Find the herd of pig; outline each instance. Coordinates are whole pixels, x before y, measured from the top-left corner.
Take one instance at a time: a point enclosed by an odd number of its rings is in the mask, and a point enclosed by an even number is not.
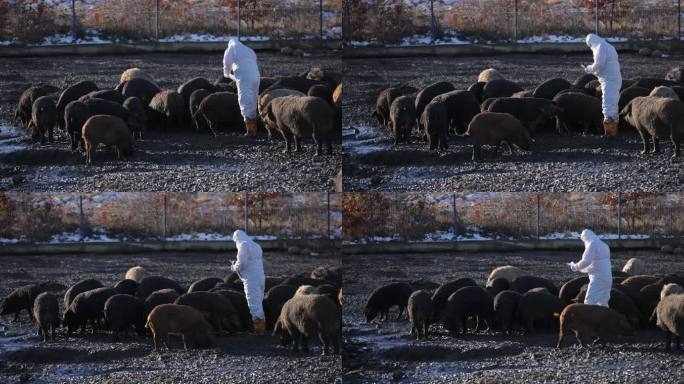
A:
[[[431,149],[447,150],[447,138],[449,134],[469,136],[473,146],[473,160],[482,159],[481,149],[484,144],[499,147],[505,144],[512,153],[514,146],[526,151],[531,150],[535,133],[542,131],[555,131],[561,134],[571,131],[587,134],[603,134],[602,96],[600,83],[594,74],[582,75],[572,83],[565,79],[556,78],[545,81],[533,90],[525,90],[513,81],[507,79],[496,69],[490,68],[481,72],[477,81],[466,90],[456,90],[452,83],[442,81],[434,83],[420,90],[409,85],[392,86],[380,92],[373,115],[381,125],[389,127],[393,132],[396,144],[410,142],[413,130],[416,125]],[[679,156],[684,137],[684,85],[683,67],[669,70],[664,79],[647,77],[623,80],[619,101],[621,130],[636,128],[643,142],[643,154],[659,151],[658,139],[669,138],[675,147],[673,157]]]
[[[173,89],[162,90],[151,76],[138,68],[130,68],[122,73],[119,84],[113,89],[100,89],[93,81],[81,81],[62,90],[50,85],[42,84],[31,86],[22,93],[15,112],[15,119],[25,127],[34,141],[53,142],[55,125],[69,136],[72,150],[83,149],[89,164],[98,144],[115,147],[118,159],[133,152],[134,140],[143,138],[143,133],[148,127],[163,130],[180,130],[187,126],[199,130],[209,129],[216,136],[221,127],[243,132],[244,128],[235,82],[222,76],[213,82],[200,77],[194,78]],[[316,147],[316,155],[321,154],[325,144],[328,154],[332,154],[332,144],[338,142],[341,136],[341,104],[342,86],[340,73],[319,68],[313,68],[296,76],[276,77],[262,77],[259,88],[258,110],[260,126],[266,130],[270,139],[273,132],[280,133],[285,140],[287,153],[291,150],[293,140],[297,151],[302,151],[301,141],[312,137]]]
[[[574,333],[581,346],[588,342],[604,341],[618,335],[631,335],[637,330],[656,326],[664,331],[666,337],[665,350],[670,351],[673,338],[678,352],[681,348],[680,341],[684,334],[684,272],[662,276],[643,274],[644,264],[641,259],[634,258],[629,260],[621,271],[613,271],[613,284],[608,308],[596,305],[583,304],[589,281],[587,276],[577,277],[566,282],[559,288],[550,280],[534,275],[514,266],[504,266],[496,268],[490,274],[485,287],[479,286],[471,278],[462,278],[439,285],[421,280],[419,289],[417,283],[396,282],[375,289],[368,298],[364,311],[366,321],[370,322],[377,317],[387,320],[389,309],[398,305],[400,319],[405,309],[411,325],[411,334],[417,338],[428,338],[430,326],[441,322],[444,328],[454,337],[467,332],[470,318],[476,331],[486,328],[508,334],[521,330],[526,334],[534,333],[536,329],[545,329],[559,332],[557,347],[561,348],[566,335]],[[427,290],[435,289],[431,296]]]
[[[18,321],[24,309],[35,320],[38,330],[44,341],[55,340],[55,334],[60,325],[65,328],[65,339],[79,329],[84,335],[89,324],[94,334],[99,328],[111,331],[114,342],[122,331],[127,338],[129,329],[135,329],[140,337],[152,334],[156,350],[166,345],[169,334],[181,336],[185,350],[190,345],[202,348],[212,346],[213,335],[253,331],[252,320],[241,281],[235,272],[225,278],[211,277],[195,281],[187,290],[175,280],[160,276],[152,276],[143,267],[137,266],[128,270],[124,279],[113,286],[105,286],[97,279],[84,279],[69,287],[53,282],[28,285],[15,289],[3,300],[0,315],[14,315],[14,321]],[[308,339],[318,337],[322,344],[322,353],[327,354],[331,346],[335,354],[340,353],[341,333],[341,271],[340,267],[324,266],[313,270],[309,276],[301,275],[275,277],[267,276],[265,282],[266,293],[263,300],[267,328],[280,337],[283,345],[293,344],[296,352],[300,346],[308,352]],[[63,301],[64,309],[61,319],[59,302],[54,292],[65,290]]]

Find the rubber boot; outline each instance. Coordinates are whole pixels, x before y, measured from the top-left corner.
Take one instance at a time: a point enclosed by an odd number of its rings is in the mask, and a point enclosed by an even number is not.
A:
[[[607,136],[616,136],[618,133],[618,123],[613,121],[604,121],[603,125],[604,129],[604,135]]]
[[[250,119],[245,121],[246,129],[245,137],[246,136],[256,136],[257,132],[257,124],[256,119]]]
[[[253,321],[255,334],[260,335],[265,335],[266,333],[266,327],[265,320],[263,319],[257,319]]]

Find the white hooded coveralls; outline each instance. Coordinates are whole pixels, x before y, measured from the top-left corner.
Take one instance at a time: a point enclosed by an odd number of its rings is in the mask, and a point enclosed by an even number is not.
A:
[[[608,307],[612,282],[612,277],[610,257],[610,250],[607,244],[599,239],[591,230],[585,229],[580,236],[585,246],[585,250],[580,261],[576,263],[569,263],[571,270],[589,274],[589,283],[584,303]]]
[[[265,286],[265,280],[262,257],[262,248],[256,243],[242,230],[236,230],[233,235],[233,240],[236,244],[237,250],[237,259],[231,266],[231,270],[237,272],[244,285],[244,290],[251,316],[255,320],[259,319],[263,320],[265,317],[262,306]]]
[[[255,52],[235,38],[231,38],[224,53],[223,62],[223,70],[224,76],[230,78],[235,81],[238,92],[238,100],[242,116],[245,121],[255,119],[257,115],[257,100],[259,91],[260,75]]]
[[[594,63],[585,68],[586,72],[597,76],[602,88],[602,105],[604,120],[610,120],[617,122],[619,118],[619,109],[618,104],[620,91],[622,84],[622,80],[620,66],[617,53],[614,47],[604,39],[595,34],[589,34],[586,39],[586,43],[591,49],[593,53]]]

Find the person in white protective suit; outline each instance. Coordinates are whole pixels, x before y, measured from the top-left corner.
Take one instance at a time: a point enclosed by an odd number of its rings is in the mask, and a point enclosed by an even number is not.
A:
[[[260,80],[260,74],[257,63],[256,55],[254,51],[240,42],[238,38],[231,38],[224,53],[223,64],[223,70],[224,76],[229,78],[236,82],[238,94],[238,100],[242,116],[245,122],[246,128],[246,135],[253,136],[257,134],[257,104]]]
[[[604,119],[604,130],[606,135],[616,136],[618,132],[619,113],[618,104],[620,91],[622,84],[622,79],[617,50],[604,39],[595,34],[589,34],[586,39],[586,43],[591,49],[593,53],[594,63],[583,68],[587,73],[596,75],[601,85],[602,91],[602,107]]]
[[[243,284],[246,297],[250,313],[253,320],[255,333],[262,335],[265,334],[265,315],[262,307],[265,285],[265,278],[264,273],[261,247],[256,243],[242,230],[236,230],[233,234],[232,240],[236,243],[237,251],[237,260],[231,264],[231,271],[237,272]]]
[[[589,283],[584,303],[608,307],[612,282],[612,277],[610,257],[610,250],[607,244],[598,238],[593,231],[586,229],[581,234],[580,238],[584,242],[585,250],[580,261],[576,263],[572,262],[568,263],[572,271],[587,273],[589,278]]]

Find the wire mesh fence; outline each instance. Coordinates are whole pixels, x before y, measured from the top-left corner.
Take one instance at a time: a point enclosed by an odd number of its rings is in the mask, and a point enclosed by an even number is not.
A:
[[[337,0],[273,0],[269,1],[247,0],[186,0],[182,1],[158,0],[18,0],[0,2],[0,44],[56,44],[130,42],[224,41],[229,36],[239,35],[248,40],[315,39],[341,39],[341,3]]]
[[[535,42],[581,42],[586,34],[593,32],[614,40],[676,39],[681,36],[681,2],[676,0],[571,0],[567,1],[545,0],[343,0],[345,39],[350,45],[416,45],[436,43],[485,43],[508,42],[528,43]]]
[[[343,239],[350,242],[397,241],[458,241],[500,239],[512,240],[577,238],[584,228],[590,228],[605,238],[681,238],[684,234],[684,195],[661,193],[636,193],[484,193],[462,194],[361,193],[345,193],[343,197]]]
[[[101,193],[88,194],[68,193],[13,193],[0,193],[0,243],[35,242],[130,241],[229,240],[234,229],[244,229],[251,235],[263,239],[338,239],[341,234],[340,194],[324,193],[290,194],[286,193]]]

